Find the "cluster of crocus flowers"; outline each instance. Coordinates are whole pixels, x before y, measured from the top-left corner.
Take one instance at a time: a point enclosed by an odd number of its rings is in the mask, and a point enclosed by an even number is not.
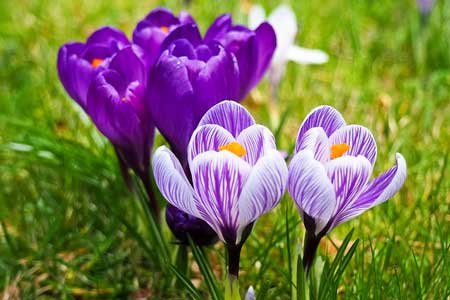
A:
[[[215,104],[225,99],[242,100],[264,75],[275,49],[275,34],[271,26],[265,23],[254,31],[240,25],[233,25],[229,15],[220,16],[209,28],[204,38],[200,34],[194,19],[186,12],[182,12],[177,16],[165,8],[156,8],[137,24],[131,42],[121,30],[110,27],[103,27],[92,34],[85,43],[71,42],[60,47],[58,58],[58,72],[62,83],[68,93],[91,118],[96,126],[114,145],[125,178],[130,185],[128,170],[132,169],[142,180],[149,196],[152,211],[159,218],[158,204],[153,194],[149,172],[155,125],[165,138],[186,172],[188,163],[186,150],[189,139],[205,112]],[[192,217],[175,220],[184,214],[172,212],[169,219],[174,221],[173,228],[180,224],[188,225]],[[198,228],[198,221],[192,221],[192,229]]]
[[[300,210],[306,230],[303,261],[306,271],[311,265],[320,239],[338,225],[355,217],[367,210],[390,199],[402,186],[406,178],[406,162],[400,153],[396,154],[397,165],[372,180],[371,176],[377,155],[377,148],[375,140],[371,132],[365,127],[358,125],[346,125],[345,121],[339,112],[330,106],[320,106],[311,112],[301,125],[296,142],[295,154],[289,166],[288,190]]]

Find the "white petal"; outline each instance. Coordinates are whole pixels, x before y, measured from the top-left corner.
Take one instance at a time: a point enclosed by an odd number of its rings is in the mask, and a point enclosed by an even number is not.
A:
[[[253,166],[257,163],[258,159],[266,154],[268,150],[276,149],[275,140],[273,135],[269,129],[264,126],[260,125],[254,125],[244,129],[241,133],[237,138],[237,142],[243,146],[246,152],[246,153],[242,158],[246,161]]]
[[[314,158],[320,162],[324,163],[330,160],[331,145],[329,139],[327,135],[322,127],[315,127],[308,130],[302,137],[297,146],[296,152],[307,149],[314,153]]]
[[[275,207],[279,202],[285,190],[288,173],[286,164],[280,153],[276,150],[270,150],[265,156],[261,157],[253,168],[249,177],[242,190],[239,200],[239,228],[241,233],[244,228],[263,214]],[[241,237],[239,233],[238,239]]]
[[[374,179],[367,185],[365,190],[358,198],[352,206],[336,215],[336,226],[349,220],[359,215],[370,208],[382,203],[386,201],[394,195],[402,186],[406,178],[407,168],[405,159],[400,153],[396,154],[397,165],[393,167]]]
[[[327,62],[329,58],[326,52],[316,49],[311,49],[303,48],[298,46],[292,45],[287,52],[287,58],[290,60],[295,62],[299,64],[322,64]]]
[[[251,166],[234,154],[228,151],[223,151],[219,152],[209,151],[201,154],[195,157],[192,164],[192,178],[197,200],[196,206],[199,212],[200,218],[207,222],[218,234],[223,241],[233,243],[238,235],[238,220],[239,216],[238,201],[244,185],[251,171]],[[235,239],[230,241],[231,238]]]
[[[161,146],[154,153],[152,161],[153,170],[156,183],[160,191],[167,201],[179,209],[193,216],[199,216],[198,210],[196,209],[194,197],[194,191],[186,177],[180,163],[173,153],[165,146]]]
[[[276,63],[281,62],[285,62],[287,58],[288,49],[294,44],[295,37],[297,33],[297,23],[295,14],[289,6],[282,4],[277,7],[271,14],[268,19],[268,21],[272,26],[276,34],[277,40],[277,47],[274,55],[273,62]]]
[[[255,29],[262,23],[264,22],[265,18],[265,12],[264,8],[260,5],[253,5],[250,10],[248,18],[248,22],[249,28],[254,30]]]
[[[192,135],[189,142],[188,147],[188,160],[190,168],[192,168],[192,161],[195,157],[201,153],[208,151],[219,151],[219,147],[230,143],[235,140],[231,133],[219,125],[211,124],[204,125],[198,126]]]
[[[356,157],[352,156],[343,156],[329,161],[325,166],[329,178],[333,185],[336,194],[337,206],[334,214],[335,216],[341,212],[352,206],[359,196],[364,190],[372,172],[372,165],[366,157],[361,155]]]
[[[315,220],[315,235],[322,231],[332,217],[337,205],[337,201],[335,195],[334,187],[328,177],[324,166],[319,162],[315,160],[313,152],[309,150],[303,150],[296,154],[289,165],[288,190],[290,194],[301,211],[305,213]]]

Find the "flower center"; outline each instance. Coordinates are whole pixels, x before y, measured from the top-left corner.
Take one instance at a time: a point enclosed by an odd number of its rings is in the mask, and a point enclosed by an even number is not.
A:
[[[333,144],[331,147],[331,159],[334,159],[340,157],[346,153],[350,148],[350,145],[346,144],[347,143],[343,143],[341,144]]]
[[[161,26],[160,28],[164,33],[168,33],[169,31],[169,27],[167,26]]]
[[[227,150],[227,151],[231,152],[240,157],[244,156],[246,153],[246,151],[244,147],[240,144],[234,141],[230,143],[225,145],[219,146],[219,151]]]
[[[97,68],[103,61],[104,60],[99,58],[95,58],[91,61],[91,65],[95,68]]]

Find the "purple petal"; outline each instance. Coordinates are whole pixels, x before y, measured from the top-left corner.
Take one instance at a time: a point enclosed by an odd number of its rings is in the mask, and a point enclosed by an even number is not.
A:
[[[107,46],[112,52],[116,52],[130,44],[130,43],[126,35],[121,31],[113,27],[107,26],[101,28],[97,30],[90,36],[86,42],[87,45],[96,44],[101,44]]]
[[[401,154],[397,152],[396,156],[397,164],[387,171],[369,182],[364,191],[357,199],[352,206],[340,212],[336,217],[335,221],[336,225],[343,223],[359,215],[370,208],[386,201],[394,195],[402,186],[406,178],[407,168],[405,160]]]
[[[186,177],[180,163],[171,151],[164,146],[160,146],[155,152],[153,156],[152,163],[155,180],[158,187],[162,194],[169,203],[181,210],[193,216],[199,216],[199,213],[195,205],[194,195],[194,191]]]
[[[246,128],[255,124],[254,120],[250,113],[244,107],[238,103],[234,101],[230,101],[226,100],[228,101],[223,101],[215,105],[207,111],[200,121],[198,125],[212,124],[216,124],[224,128],[232,134],[235,138]]]
[[[226,130],[218,125],[212,124],[206,124],[208,125],[199,126],[193,133],[188,146],[188,158],[190,166],[195,157],[201,153],[208,151],[219,151],[219,147],[226,145],[230,143],[235,140],[231,134]]]
[[[254,87],[262,78],[269,67],[274,53],[276,48],[277,43],[276,39],[276,35],[272,26],[264,21],[255,31],[256,35],[256,42],[258,46],[257,52],[258,60],[252,80],[250,83],[250,88]]]
[[[323,128],[319,127],[315,127],[308,130],[303,136],[301,140],[297,144],[298,148],[298,152],[307,149],[314,153],[314,158],[320,162],[324,163],[330,160],[331,150],[331,145],[327,136]]]
[[[214,40],[217,40],[223,36],[229,29],[232,25],[232,21],[231,16],[230,14],[224,14],[218,17],[217,17],[215,21],[211,24],[206,33],[204,39],[205,43],[208,43]]]
[[[244,186],[239,199],[239,226],[240,232],[249,224],[256,220],[260,216],[274,208],[279,202],[285,190],[288,176],[288,172],[286,164],[280,153],[276,150],[270,150],[266,155],[259,160],[253,168]],[[238,234],[237,244],[240,240],[240,234]]]
[[[123,78],[128,82],[137,81],[146,84],[146,74],[143,62],[138,56],[136,46],[128,46],[117,53],[112,59],[108,67],[115,70],[120,73]]]
[[[325,166],[328,176],[334,187],[337,202],[337,206],[334,215],[336,215],[352,206],[364,190],[367,183],[371,175],[372,170],[372,166],[368,160],[363,156],[354,157],[352,156],[343,156],[328,162]],[[333,227],[332,225],[329,230]]]
[[[105,70],[98,75],[94,80],[89,90],[87,102],[87,110],[93,121],[101,132],[116,145],[126,146],[133,145],[143,145],[144,135],[142,131],[142,125],[131,104],[126,101],[122,101],[116,87],[118,82],[122,83],[123,79],[118,73],[112,70]]]
[[[243,146],[246,152],[246,153],[242,158],[251,165],[254,166],[262,156],[266,155],[267,152],[276,149],[276,146],[274,137],[270,130],[265,127],[261,125],[256,124],[249,127],[245,129],[241,132],[237,138],[237,142]]]
[[[176,156],[183,160],[187,158],[186,154],[188,142],[190,137],[197,125],[197,121],[194,112],[196,108],[193,104],[195,100],[193,96],[193,89],[187,68],[180,58],[171,56],[167,52],[163,53],[155,67],[149,79],[148,93],[146,98],[147,108],[159,130],[169,143],[175,152]]]
[[[331,218],[337,206],[337,201],[334,187],[327,175],[325,168],[321,163],[314,159],[314,152],[309,150],[302,150],[295,155],[289,165],[288,190],[301,212],[305,213],[315,221],[315,234],[320,233],[325,227]]]
[[[78,95],[76,90],[75,90],[71,79],[73,70],[69,70],[69,58],[72,56],[78,57],[84,50],[84,44],[77,42],[71,42],[73,43],[68,43],[61,46],[58,52],[57,64],[58,74],[61,82],[69,95],[76,101],[84,108],[85,106],[85,101],[81,101]]]
[[[372,166],[375,164],[377,153],[377,148],[375,140],[371,132],[366,128],[362,126],[358,125],[349,125],[341,128],[337,130],[330,136],[330,140],[331,144],[340,144],[344,143],[349,145],[350,149],[343,155],[356,156],[361,155],[367,158],[371,162]]]
[[[239,71],[234,57],[223,49],[219,44],[211,45],[214,54],[206,63],[205,67],[198,73],[198,76],[193,84],[196,94],[198,119],[199,121],[210,107],[224,100],[233,100],[238,98],[239,88]]]
[[[194,189],[195,189],[198,201],[197,206],[199,217],[206,221],[217,233],[221,239],[226,243],[235,244],[238,236],[239,204],[238,200],[244,185],[251,171],[251,166],[232,153],[227,151],[216,152],[211,151],[202,153],[195,158],[193,162],[192,173]]]
[[[192,45],[197,46],[201,44],[202,42],[202,38],[197,26],[195,23],[189,23],[180,26],[173,30],[165,39],[161,46],[161,51],[163,51],[169,47],[174,41],[181,39],[185,39],[189,41]]]
[[[319,106],[309,113],[303,122],[297,135],[296,152],[299,152],[300,142],[304,134],[310,129],[316,127],[322,127],[328,137],[335,131],[339,128],[345,126],[345,121],[342,116],[337,110],[332,107],[328,106]]]

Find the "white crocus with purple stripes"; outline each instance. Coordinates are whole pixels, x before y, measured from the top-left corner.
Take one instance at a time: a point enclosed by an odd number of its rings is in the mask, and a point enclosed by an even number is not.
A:
[[[217,233],[220,239],[226,243],[228,247],[241,247],[256,219],[276,206],[284,192],[287,182],[287,167],[283,158],[276,148],[273,135],[266,127],[256,124],[253,118],[244,107],[233,101],[223,101],[213,107],[205,114],[191,138],[188,147],[188,156],[189,166],[192,177],[192,186],[186,176],[178,160],[170,150],[163,146],[157,149],[153,158],[153,168],[156,182],[161,192],[168,202],[187,213],[206,221]],[[232,274],[237,276],[236,270],[231,270]]]
[[[365,127],[358,125],[346,125],[345,121],[339,112],[330,106],[320,106],[311,112],[306,118],[300,128],[296,144],[296,152],[289,166],[288,190],[301,212],[307,232],[305,246],[304,265],[308,268],[312,262],[318,243],[324,235],[338,225],[355,217],[374,206],[383,203],[394,195],[402,186],[406,178],[407,169],[405,160],[400,153],[396,154],[397,165],[372,180],[371,177],[377,154],[377,147],[372,133]]]

